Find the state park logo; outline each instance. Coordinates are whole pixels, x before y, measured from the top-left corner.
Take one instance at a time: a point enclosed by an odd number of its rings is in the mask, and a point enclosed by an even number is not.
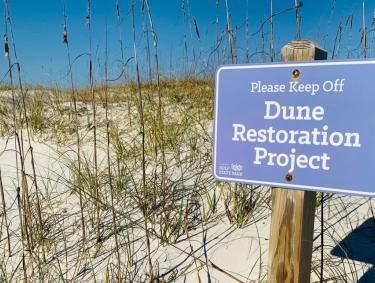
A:
[[[238,177],[242,177],[243,175],[243,170],[244,166],[239,164],[221,164],[217,167],[219,167],[219,174],[229,176]]]

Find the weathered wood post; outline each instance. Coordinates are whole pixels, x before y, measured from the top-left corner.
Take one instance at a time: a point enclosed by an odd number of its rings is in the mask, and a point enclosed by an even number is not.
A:
[[[313,236],[315,209],[316,193],[275,188],[272,191],[272,216],[270,234],[268,271],[268,283],[310,283]],[[311,41],[302,40],[300,41],[292,41],[282,48],[282,61],[298,61],[321,60],[327,59],[327,52],[322,49]]]

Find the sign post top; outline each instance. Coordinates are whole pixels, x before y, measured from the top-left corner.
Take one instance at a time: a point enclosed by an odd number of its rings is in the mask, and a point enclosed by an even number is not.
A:
[[[324,50],[317,44],[312,41],[308,40],[300,40],[298,41],[293,41],[284,46],[281,51],[282,61],[293,61],[300,60],[298,61],[306,60],[306,58],[310,58],[316,60],[327,60],[327,52]]]

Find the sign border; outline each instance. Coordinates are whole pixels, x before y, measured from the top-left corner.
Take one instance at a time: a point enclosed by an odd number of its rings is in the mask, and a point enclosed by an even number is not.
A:
[[[213,146],[213,174],[216,179],[220,181],[230,181],[240,183],[254,184],[275,187],[280,187],[288,189],[302,190],[319,192],[334,193],[354,195],[365,197],[375,197],[375,191],[374,193],[359,191],[353,191],[353,189],[346,189],[330,188],[293,184],[279,183],[255,180],[231,178],[232,177],[224,177],[218,176],[216,172],[217,166],[216,162],[217,148],[217,122],[219,102],[219,80],[221,71],[226,70],[251,69],[270,68],[279,68],[298,67],[305,66],[310,67],[323,66],[354,65],[364,65],[371,64],[375,65],[375,60],[340,60],[342,61],[302,62],[297,62],[293,63],[285,62],[269,63],[249,65],[225,65],[218,68],[215,75],[215,88],[214,111],[214,118],[213,131],[214,135]]]

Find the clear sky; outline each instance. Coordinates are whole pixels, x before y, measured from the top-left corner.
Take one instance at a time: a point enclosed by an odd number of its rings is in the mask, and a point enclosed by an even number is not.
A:
[[[9,0],[10,10],[18,56],[23,70],[23,78],[27,83],[54,86],[67,86],[67,64],[66,49],[62,39],[63,25],[63,7],[65,2],[72,57],[74,58],[89,51],[88,35],[85,20],[87,8],[87,0]],[[182,0],[149,0],[158,39],[161,70],[165,76],[176,76],[193,69],[195,60],[197,73],[208,73],[215,69],[218,64],[229,63],[228,35],[225,31],[226,25],[226,11],[225,0],[190,0],[184,0],[186,9],[189,8],[189,14],[184,17],[182,11]],[[364,54],[361,44],[361,31],[363,24],[363,0],[305,0],[300,10],[302,18],[302,38],[314,40],[328,51],[331,58],[335,48],[335,58],[362,58]],[[92,31],[94,68],[96,84],[102,82],[105,45],[106,26],[108,26],[109,66],[110,79],[117,77],[121,70],[121,48],[119,42],[122,37],[125,61],[133,56],[130,4],[131,0],[119,0],[122,20],[120,25],[116,15],[116,0],[92,0]],[[270,0],[228,0],[229,9],[231,14],[231,28],[235,32],[238,63],[244,63],[246,59],[246,49],[252,55],[250,62],[270,61],[269,52],[270,24],[266,20],[270,15]],[[279,58],[280,48],[289,41],[295,38],[295,22],[294,11],[287,11],[274,17],[274,36],[276,57]],[[145,49],[147,42],[143,30],[147,19],[141,12],[141,0],[135,0],[136,8],[137,43],[143,78],[147,78],[147,59]],[[375,2],[366,0],[364,11],[368,42],[368,57],[374,55],[372,46],[374,37],[372,27]],[[76,83],[82,86],[86,85],[88,80],[88,57],[84,55],[74,63],[73,72]],[[274,14],[294,6],[295,0],[274,1]],[[131,60],[126,69],[126,78],[130,79],[134,78],[134,64]],[[6,57],[0,56],[1,78],[7,73]],[[249,31],[245,30],[247,14],[249,19]],[[6,30],[3,19],[0,25],[3,34]],[[263,32],[256,33],[264,20]],[[216,49],[218,33],[222,40]],[[185,56],[185,41],[189,56]],[[4,14],[4,7],[1,3],[0,12]],[[198,28],[200,37],[197,36],[195,22]],[[150,32],[150,44],[152,49],[152,40]],[[265,53],[257,53],[264,49]],[[215,24],[218,17],[219,25]],[[215,4],[219,2],[218,10]]]

